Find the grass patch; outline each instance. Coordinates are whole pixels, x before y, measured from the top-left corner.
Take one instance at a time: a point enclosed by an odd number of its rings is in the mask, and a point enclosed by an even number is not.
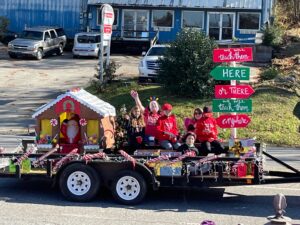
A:
[[[280,146],[300,146],[299,141],[299,106],[300,108],[299,99],[296,94],[282,89],[271,87],[260,87],[252,97],[253,105],[253,112],[249,114],[252,120],[247,128],[238,129],[238,138],[251,138],[255,137],[258,141]],[[134,80],[124,83],[113,83],[104,93],[98,94],[98,97],[110,103],[115,106],[118,111],[124,103],[129,111],[134,105],[134,102],[129,93],[133,89],[137,90],[144,105],[148,104],[147,99],[151,96],[159,97],[160,104],[167,102],[171,103],[174,108],[174,112],[178,119],[178,124],[181,130],[183,127],[183,121],[184,117],[191,117],[194,107],[202,107],[207,104],[211,105],[212,103],[211,99],[202,99],[180,98],[171,95],[165,91],[162,87],[154,85],[144,86],[138,85]],[[230,135],[230,129],[223,129],[219,128],[219,138],[228,139]],[[93,89],[89,88],[87,90],[94,94],[96,93]],[[215,113],[215,117],[217,117],[218,113]]]

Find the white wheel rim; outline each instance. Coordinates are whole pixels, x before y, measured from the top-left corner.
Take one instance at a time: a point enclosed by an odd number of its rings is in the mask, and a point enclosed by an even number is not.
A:
[[[116,186],[116,190],[119,197],[125,200],[129,200],[128,201],[135,199],[139,195],[140,191],[140,185],[137,179],[131,176],[122,176],[118,181]]]
[[[38,51],[37,55],[38,53],[37,58],[40,59],[42,58],[42,53],[43,52],[39,51]]]
[[[85,194],[90,190],[91,186],[91,180],[89,176],[85,173],[81,171],[76,171],[69,175],[69,176],[67,180],[67,186],[70,192],[75,195],[80,196]]]

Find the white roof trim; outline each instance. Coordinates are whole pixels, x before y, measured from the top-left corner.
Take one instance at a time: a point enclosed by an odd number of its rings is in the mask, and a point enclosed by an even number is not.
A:
[[[60,95],[54,100],[38,108],[34,114],[33,113],[32,118],[35,118],[50,108],[63,99],[63,98],[68,97],[72,98],[77,101],[81,104],[85,106],[104,117],[109,116],[116,116],[116,111],[114,107],[108,103],[102,100],[86,91],[82,89],[76,89],[69,91],[64,94]]]

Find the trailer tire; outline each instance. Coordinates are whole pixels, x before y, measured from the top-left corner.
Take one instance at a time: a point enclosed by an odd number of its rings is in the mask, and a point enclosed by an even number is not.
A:
[[[122,204],[131,205],[137,204],[143,200],[147,192],[147,186],[144,178],[138,173],[134,171],[127,170],[125,171],[121,171],[113,180],[111,188],[112,194],[115,199]]]
[[[77,164],[72,164],[66,167],[62,172],[59,179],[59,185],[61,192],[68,200],[75,201],[84,202],[92,200],[97,194],[99,190],[100,184],[100,179],[98,175],[95,170],[91,167],[87,165],[76,163]]]

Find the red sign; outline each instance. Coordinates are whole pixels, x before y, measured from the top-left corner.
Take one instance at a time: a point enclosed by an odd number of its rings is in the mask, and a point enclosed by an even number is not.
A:
[[[215,97],[218,98],[236,98],[241,99],[248,98],[255,92],[251,86],[249,85],[234,85],[236,86],[228,85],[215,85]]]
[[[250,47],[246,47],[244,48],[222,48],[214,49],[213,52],[213,62],[234,62],[232,61],[238,62],[249,61],[253,61],[253,57],[252,48]]]
[[[111,34],[112,32],[112,26],[110,25],[104,24],[104,28],[103,26],[104,30],[103,28],[104,34]]]
[[[249,116],[245,114],[240,114],[236,115],[224,114],[226,115],[222,115],[216,119],[218,126],[222,128],[241,128],[245,127],[251,122],[251,118],[247,117]]]

